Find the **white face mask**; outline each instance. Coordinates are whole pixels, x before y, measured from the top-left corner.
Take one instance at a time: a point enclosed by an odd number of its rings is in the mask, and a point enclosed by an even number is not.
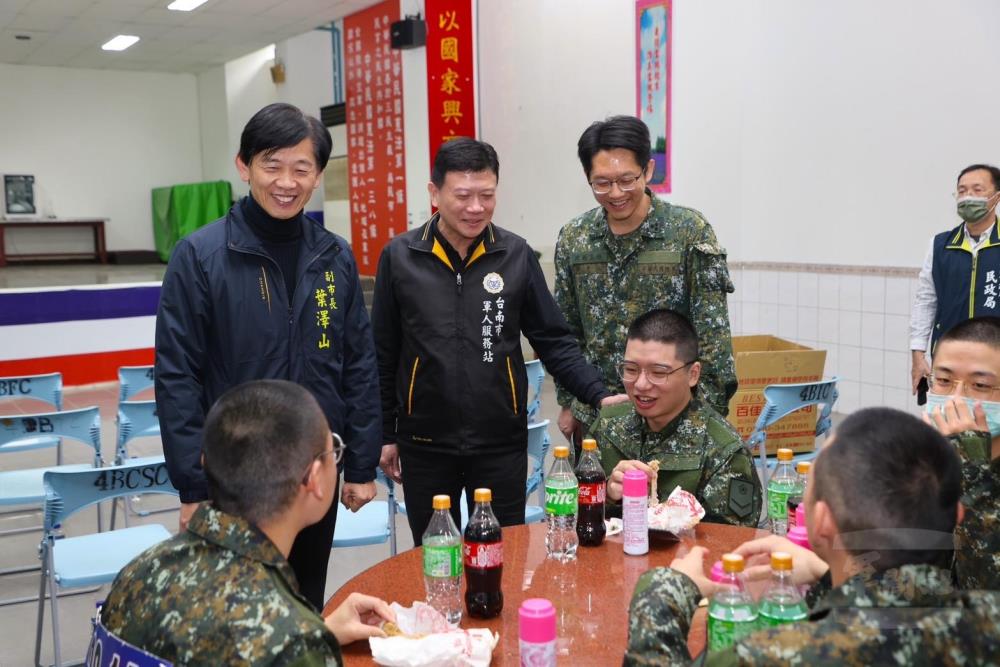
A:
[[[974,414],[974,406],[977,401],[981,404],[986,417],[987,426],[990,432],[993,437],[1000,435],[1000,402],[987,401],[963,397],[969,408],[970,412]],[[927,393],[926,413],[932,414],[940,408],[942,408],[939,413],[943,414],[943,406],[953,397],[950,395]]]

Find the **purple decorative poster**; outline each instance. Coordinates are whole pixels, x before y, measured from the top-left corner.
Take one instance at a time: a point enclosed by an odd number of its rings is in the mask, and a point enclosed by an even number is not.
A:
[[[637,0],[636,5],[636,115],[646,123],[650,131],[653,158],[655,162],[655,172],[648,186],[655,192],[670,193],[672,177],[671,163],[670,106],[671,58],[672,42],[671,38],[672,14],[671,0]]]

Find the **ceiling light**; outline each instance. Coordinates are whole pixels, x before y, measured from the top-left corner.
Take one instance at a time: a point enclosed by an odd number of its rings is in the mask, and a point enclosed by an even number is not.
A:
[[[195,9],[206,2],[208,0],[175,0],[166,7],[170,10],[181,11],[191,11]]]
[[[102,49],[108,51],[122,51],[128,48],[140,40],[139,36],[129,35],[119,35],[102,45]]]

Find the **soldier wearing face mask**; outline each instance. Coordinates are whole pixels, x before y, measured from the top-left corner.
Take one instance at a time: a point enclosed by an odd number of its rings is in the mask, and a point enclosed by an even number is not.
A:
[[[938,234],[933,237],[918,279],[918,288],[911,311],[910,346],[912,357],[911,377],[913,393],[917,393],[918,386],[931,372],[927,359],[927,350],[933,352],[940,337],[947,331],[964,320],[978,316],[1000,316],[1000,236],[998,232],[996,207],[1000,201],[1000,169],[991,165],[975,164],[964,168],[959,174],[956,193],[957,213],[963,222],[955,228]]]

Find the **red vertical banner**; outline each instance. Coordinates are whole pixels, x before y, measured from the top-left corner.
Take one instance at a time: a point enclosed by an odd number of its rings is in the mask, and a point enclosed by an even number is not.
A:
[[[386,0],[363,11],[345,17],[346,102],[352,246],[361,275],[374,275],[381,250],[389,240],[407,230],[403,116],[402,69],[399,51],[390,49],[390,24],[400,19],[399,0]]]
[[[475,53],[472,0],[426,0],[427,34],[426,42],[430,157],[432,165],[438,149],[442,143],[461,136],[476,137]]]

